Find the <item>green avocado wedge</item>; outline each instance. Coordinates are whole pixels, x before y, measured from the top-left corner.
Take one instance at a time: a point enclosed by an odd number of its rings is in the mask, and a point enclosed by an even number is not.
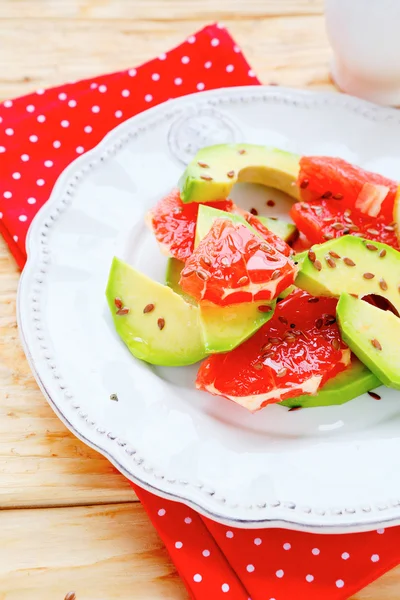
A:
[[[380,380],[383,384],[396,389],[400,389],[400,354],[398,350],[398,341],[400,337],[400,319],[391,312],[382,310],[349,294],[343,293],[337,306],[337,316],[342,338],[356,355]]]
[[[276,302],[269,302],[262,301],[258,302],[244,303],[222,307],[208,303],[199,306],[200,325],[202,330],[205,349],[207,353],[217,353],[230,351],[242,343],[252,335],[273,316]],[[194,299],[186,295],[179,284],[180,273],[184,266],[183,262],[170,257],[167,264],[166,283],[175,292],[190,302],[195,303]],[[271,306],[271,310],[266,312],[260,311],[259,306]]]
[[[228,198],[234,184],[238,182],[245,182],[262,184],[283,191],[297,200],[299,199],[299,191],[296,182],[299,171],[300,156],[277,149],[264,146],[248,144],[222,144],[204,148],[199,151],[183,173],[179,183],[183,203],[198,202],[209,202],[221,200]]]
[[[297,234],[297,230],[296,226],[292,223],[279,219],[273,219],[269,217],[259,216],[257,217],[262,224],[279,237],[287,243],[291,242],[296,238]]]
[[[198,362],[206,356],[198,308],[188,303],[170,288],[152,280],[118,258],[113,258],[106,293],[106,297],[117,333],[133,355],[137,358],[152,364],[166,366],[184,366]]]
[[[308,408],[343,404],[381,385],[381,381],[361,362],[353,357],[351,364],[348,368],[326,383],[316,395],[304,395],[283,401],[278,404],[291,408]]]
[[[381,243],[347,235],[312,247],[303,260],[301,268],[294,284],[315,296],[329,296],[338,297],[343,293],[354,294],[361,298],[372,294],[384,297],[400,312],[400,253],[389,246]]]

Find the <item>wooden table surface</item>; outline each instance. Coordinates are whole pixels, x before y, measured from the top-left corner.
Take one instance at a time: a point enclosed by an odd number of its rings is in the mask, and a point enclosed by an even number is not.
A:
[[[78,600],[187,599],[187,594],[161,541],[124,478],[102,457],[73,437],[53,413],[36,385],[21,348],[16,323],[16,295],[19,273],[2,239],[0,245],[0,510],[0,589],[0,600],[63,600],[68,591],[74,590]],[[205,24],[218,20],[226,24],[263,82],[318,89],[333,89],[329,77],[329,48],[324,29],[323,0],[0,0],[0,100],[15,97],[43,87],[137,65],[171,47]],[[353,600],[398,600],[400,596],[400,568],[396,568],[355,596]]]

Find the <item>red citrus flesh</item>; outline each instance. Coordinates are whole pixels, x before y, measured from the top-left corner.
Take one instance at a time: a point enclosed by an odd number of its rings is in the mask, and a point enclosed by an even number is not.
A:
[[[330,199],[339,202],[347,208],[353,209],[358,208],[361,212],[370,216],[383,216],[388,222],[392,222],[394,202],[398,186],[397,182],[375,173],[370,172],[346,162],[342,159],[329,157],[301,157],[300,162],[300,169],[297,184],[300,188],[302,200],[307,202],[319,200]],[[371,207],[371,194],[376,186],[383,197],[375,204],[375,211]],[[364,197],[368,195],[369,199]]]
[[[291,248],[287,243],[274,233],[267,228],[256,216],[249,212],[235,205],[234,205],[231,211],[239,214],[246,219],[246,220],[264,239],[267,242],[276,248],[280,252],[286,256],[290,256],[293,252]]]
[[[273,318],[267,323],[251,338],[229,353],[212,355],[204,361],[200,367],[196,382],[197,388],[232,400],[253,412],[267,405],[304,394],[315,394],[324,383],[342,371],[351,363],[351,352],[342,340],[335,320],[336,300],[332,298],[323,298],[315,299],[304,291],[297,290],[277,305]]]
[[[340,202],[333,200],[318,200],[305,203],[297,203],[293,205],[290,213],[293,220],[298,228],[312,244],[322,243],[328,240],[349,234],[358,236],[368,239],[385,243],[396,249],[399,248],[396,232],[396,226],[392,224],[392,219],[388,220],[384,215],[375,218],[364,215],[356,209],[349,209],[344,202]]]
[[[195,232],[198,212],[200,203],[196,203],[184,204],[180,198],[180,193],[178,189],[174,189],[165,197],[156,204],[151,210],[148,215],[148,221],[163,252],[168,255],[174,257],[179,260],[184,261],[192,254],[194,247]],[[231,200],[222,200],[212,203],[206,205],[232,213],[233,204]]]
[[[203,239],[193,253],[187,260],[181,274],[180,284],[183,290],[200,302],[206,301],[222,306],[244,302],[263,300],[272,300],[293,283],[296,273],[296,268],[289,258],[280,253],[270,244],[263,240],[242,223],[234,223],[228,219],[215,219],[209,232]]]

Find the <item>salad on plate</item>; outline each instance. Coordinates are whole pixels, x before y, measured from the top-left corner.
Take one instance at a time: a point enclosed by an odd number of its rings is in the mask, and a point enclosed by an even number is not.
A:
[[[400,217],[399,187],[397,182],[332,157],[299,156],[282,150],[248,144],[222,144],[201,149],[181,176],[178,186],[156,204],[147,216],[147,222],[163,254],[168,256],[165,284],[154,281],[117,257],[113,258],[106,294],[116,331],[134,357],[155,365],[184,366],[200,362],[195,385],[199,390],[227,398],[253,412],[275,402],[289,409],[325,406],[344,403],[366,392],[379,399],[373,389],[383,385],[400,390],[400,357],[395,347],[400,334],[400,262],[398,221]],[[273,218],[267,213],[274,201],[266,202],[265,215],[243,209],[231,200],[232,187],[239,182],[262,184],[284,192],[293,199],[289,221]]]

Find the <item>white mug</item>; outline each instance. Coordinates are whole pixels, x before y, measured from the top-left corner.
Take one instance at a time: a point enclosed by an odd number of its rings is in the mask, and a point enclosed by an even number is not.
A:
[[[339,88],[345,92],[380,104],[400,106],[400,0],[325,0],[326,23],[328,36],[334,52],[332,64],[332,76]]]

